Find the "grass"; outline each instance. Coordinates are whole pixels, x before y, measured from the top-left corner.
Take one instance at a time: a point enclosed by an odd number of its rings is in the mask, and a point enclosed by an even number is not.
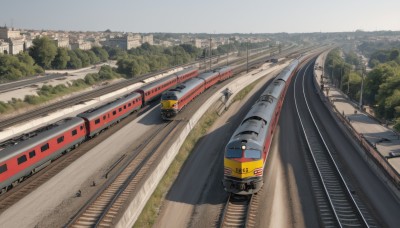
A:
[[[159,213],[161,205],[166,195],[173,183],[177,177],[183,165],[188,157],[191,153],[199,139],[204,135],[213,124],[218,117],[217,113],[213,110],[208,110],[203,116],[196,125],[185,140],[180,149],[177,155],[148,201],[145,206],[134,226],[135,227],[152,227],[155,223]]]
[[[239,101],[246,97],[249,93],[263,78],[259,78],[261,79],[258,79],[244,88],[238,93],[235,96],[232,101],[232,103],[237,102],[235,101]]]

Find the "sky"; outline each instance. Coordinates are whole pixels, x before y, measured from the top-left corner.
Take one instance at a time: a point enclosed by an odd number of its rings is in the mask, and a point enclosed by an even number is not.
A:
[[[107,30],[140,33],[169,32],[174,33],[277,33],[281,32],[294,33],[325,32],[349,32],[357,30],[371,31],[382,30],[400,31],[400,0],[277,0],[273,1],[269,0],[161,0],[68,0],[61,1],[55,0],[0,0],[0,26],[6,25],[10,27],[30,29],[81,31],[102,31]]]

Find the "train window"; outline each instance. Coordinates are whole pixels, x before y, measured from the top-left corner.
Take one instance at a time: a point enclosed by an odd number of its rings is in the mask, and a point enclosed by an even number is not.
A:
[[[122,108],[119,108],[119,112],[123,111],[122,110]]]
[[[27,159],[26,155],[23,155],[18,158],[17,159],[18,165],[27,161]]]
[[[62,143],[64,140],[64,136],[62,136],[57,139],[57,143]]]
[[[49,149],[49,144],[47,143],[41,147],[41,152],[43,152]]]
[[[0,166],[0,174],[6,172],[7,170],[7,164],[4,164]]]
[[[128,103],[128,107],[131,107],[131,103]]]
[[[71,134],[73,136],[77,134],[77,130],[76,129],[72,131]]]
[[[114,110],[113,113],[113,115],[116,115],[116,110]]]
[[[124,109],[126,109],[126,105],[124,105]]]
[[[31,158],[35,156],[36,154],[34,150],[30,152],[29,153],[29,158]]]
[[[103,120],[106,120],[106,115],[104,115],[103,118]]]
[[[99,118],[95,120],[95,124],[99,124],[100,123],[100,119]]]
[[[242,156],[242,150],[240,149],[228,149],[226,152],[226,157],[229,158],[241,158]]]
[[[259,150],[255,150],[249,149],[250,150],[245,150],[245,152],[244,157],[247,158],[260,159],[261,157],[261,152]]]
[[[80,130],[84,130],[82,129],[84,128],[82,124],[80,127]]]

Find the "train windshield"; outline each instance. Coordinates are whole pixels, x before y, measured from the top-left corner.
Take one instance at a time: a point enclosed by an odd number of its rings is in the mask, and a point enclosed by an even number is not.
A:
[[[226,158],[241,158],[242,156],[242,150],[240,149],[227,149],[226,156]]]
[[[168,93],[164,93],[162,96],[162,100],[177,100],[177,96],[174,94]]]
[[[247,149],[246,151],[245,149],[244,157],[247,158],[260,159],[261,157],[261,152],[258,150]]]

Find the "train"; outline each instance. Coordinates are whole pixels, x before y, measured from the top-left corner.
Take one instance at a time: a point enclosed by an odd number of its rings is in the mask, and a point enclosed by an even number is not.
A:
[[[224,174],[222,182],[225,191],[235,195],[249,195],[257,193],[263,187],[263,175],[275,128],[279,119],[280,113],[286,92],[290,83],[291,79],[297,70],[299,64],[299,60],[294,60],[281,72],[275,78],[262,94],[256,102],[251,108],[239,126],[235,131],[225,147],[224,156]]]
[[[196,97],[212,86],[219,82],[227,79],[233,76],[233,67],[226,66],[215,69],[212,71],[203,73],[198,76],[184,82],[180,84],[174,88],[168,90],[161,95],[161,117],[165,120],[170,120],[174,118],[184,107]]]
[[[150,83],[130,93],[111,102],[83,112],[73,117],[66,118],[31,132],[16,137],[7,141],[0,143],[0,193],[3,193],[25,179],[27,177],[37,172],[62,155],[76,148],[83,142],[94,137],[112,125],[120,121],[132,113],[137,111],[150,102],[161,96],[161,93],[179,84],[198,76],[198,69],[194,68],[188,68]]]

